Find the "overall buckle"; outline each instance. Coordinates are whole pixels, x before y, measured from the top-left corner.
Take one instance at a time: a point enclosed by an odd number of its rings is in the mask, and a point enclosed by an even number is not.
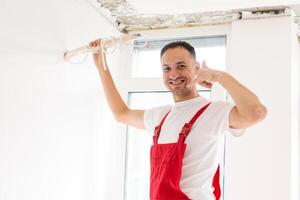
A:
[[[188,123],[185,123],[185,124],[182,129],[180,133],[180,135],[184,135],[182,136],[186,137],[190,131],[192,124]]]
[[[154,136],[158,136],[160,132],[161,128],[160,126],[156,126],[154,130]]]

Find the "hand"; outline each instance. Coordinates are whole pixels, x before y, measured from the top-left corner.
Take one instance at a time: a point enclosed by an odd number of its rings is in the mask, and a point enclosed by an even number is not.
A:
[[[196,77],[195,79],[191,81],[191,83],[186,86],[188,87],[192,87],[196,84],[198,84],[204,87],[208,88],[212,88],[213,82],[216,82],[217,80],[218,75],[220,75],[221,71],[215,70],[208,68],[205,61],[203,61],[201,66],[199,68],[197,72]]]
[[[101,43],[101,39],[100,39],[93,41],[89,43],[89,45],[90,47],[99,49],[99,50],[93,53],[93,59],[96,66],[98,70],[101,69],[106,69],[107,66],[106,61],[106,57],[103,51],[103,49]]]

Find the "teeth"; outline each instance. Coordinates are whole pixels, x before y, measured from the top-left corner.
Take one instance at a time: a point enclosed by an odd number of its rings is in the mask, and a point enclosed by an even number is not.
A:
[[[173,85],[179,85],[183,83],[185,81],[183,80],[178,80],[174,81],[170,81],[169,83]]]

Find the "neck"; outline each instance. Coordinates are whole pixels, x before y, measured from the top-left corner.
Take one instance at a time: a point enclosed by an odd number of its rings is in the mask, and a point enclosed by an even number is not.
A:
[[[198,90],[195,90],[189,94],[181,95],[173,95],[173,98],[175,102],[178,102],[187,100],[192,99],[196,97],[199,97],[200,96],[197,91]]]

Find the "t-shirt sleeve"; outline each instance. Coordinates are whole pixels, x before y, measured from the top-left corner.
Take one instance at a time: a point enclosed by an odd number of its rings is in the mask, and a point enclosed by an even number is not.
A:
[[[145,127],[147,131],[148,132],[152,134],[154,132],[154,128],[158,125],[164,116],[171,108],[170,106],[159,106],[161,107],[157,107],[145,110],[143,118]]]
[[[230,126],[229,119],[231,110],[235,107],[235,104],[227,102],[228,104],[225,112],[226,120],[224,124],[225,124],[225,128],[228,133],[229,131],[232,135],[236,136],[240,136],[243,135],[246,130],[245,128],[241,129],[234,128],[230,128]]]
[[[234,136],[239,136],[243,135],[246,129],[242,129],[230,128],[230,126],[229,119],[231,110],[234,108],[235,104],[231,103],[232,102],[220,101],[216,101],[218,102],[214,102],[215,111],[216,110],[218,110],[218,114],[215,116],[219,116],[217,118],[219,117],[221,127],[220,127],[222,132],[226,133],[230,133]]]

